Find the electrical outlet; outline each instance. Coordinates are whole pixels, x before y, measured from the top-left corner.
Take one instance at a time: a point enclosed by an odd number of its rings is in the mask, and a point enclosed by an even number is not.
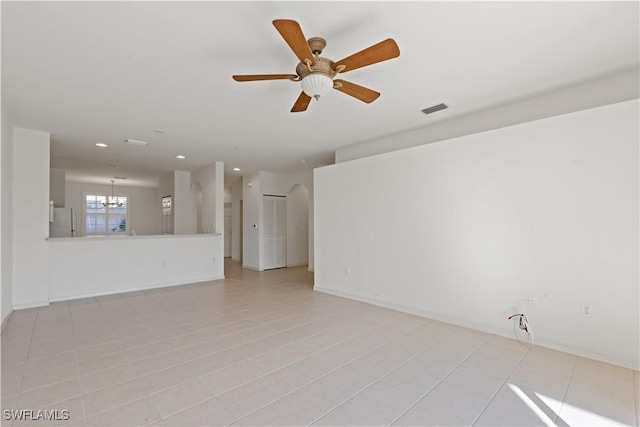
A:
[[[349,267],[345,267],[344,272],[344,273],[347,277],[348,275],[349,277],[350,271]]]
[[[162,263],[162,264],[163,269],[166,265],[166,263],[164,260]]]
[[[212,257],[212,262],[215,263],[216,259],[216,257]]]
[[[591,312],[592,314],[591,307],[589,304],[583,304],[582,307],[582,316],[585,317],[591,317]]]

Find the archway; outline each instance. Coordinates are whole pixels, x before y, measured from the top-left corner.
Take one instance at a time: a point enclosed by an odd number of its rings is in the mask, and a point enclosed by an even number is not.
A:
[[[309,191],[303,184],[295,184],[289,191],[287,198],[287,266],[290,267],[302,265],[308,265],[309,259]]]

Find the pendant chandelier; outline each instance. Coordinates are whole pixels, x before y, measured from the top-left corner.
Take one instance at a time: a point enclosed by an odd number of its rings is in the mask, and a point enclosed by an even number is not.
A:
[[[123,202],[118,202],[118,200],[114,195],[114,184],[115,180],[111,180],[112,186],[112,194],[111,196],[107,196],[107,198],[106,202],[102,202],[103,206],[111,208],[120,207],[123,205]]]

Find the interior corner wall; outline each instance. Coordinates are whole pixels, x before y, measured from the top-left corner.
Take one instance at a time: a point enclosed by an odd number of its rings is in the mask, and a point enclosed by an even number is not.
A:
[[[1,108],[0,175],[0,235],[1,239],[0,254],[0,269],[1,293],[0,297],[1,315],[1,319],[2,325],[7,320],[13,309],[12,293],[13,275],[13,150],[13,127],[8,114],[4,105]]]
[[[307,251],[308,257],[308,271],[313,272],[315,264],[314,259],[314,246],[315,248],[314,239],[314,170],[312,169],[289,175],[288,176],[288,184],[290,189],[297,184],[303,185],[308,191],[308,218],[307,222],[308,226],[308,238],[307,236],[308,247]]]
[[[640,106],[637,99],[430,144],[328,166],[315,171],[316,290],[350,297],[513,338],[514,326],[506,317],[523,309],[529,296],[537,297],[537,305],[529,305],[527,313],[537,344],[639,370],[639,179]],[[582,304],[591,304],[591,317],[582,316]]]
[[[64,169],[50,168],[50,179],[49,200],[54,202],[54,207],[65,207],[65,198],[66,172]]]
[[[225,200],[224,177],[224,162],[214,162],[214,179],[213,183],[214,189],[213,211],[214,215],[213,222],[213,230],[216,234],[220,234],[223,238],[219,239],[222,244],[220,248],[222,254],[224,254],[224,206]]]
[[[286,257],[287,267],[303,265],[308,265],[309,256],[308,251],[309,246],[308,242],[309,232],[309,192],[304,185],[294,185],[287,195],[287,213],[286,217],[287,223],[287,234]]]
[[[48,305],[48,244],[47,240],[49,231],[48,224],[50,142],[50,133],[35,130],[13,127],[13,170],[14,174],[13,191],[13,308],[22,308]]]
[[[241,218],[240,203],[243,198],[242,191],[243,193],[243,178],[241,177],[231,185],[232,207],[232,259],[236,261],[240,261],[242,257],[241,250],[241,239],[243,233],[239,232],[241,224]]]
[[[174,171],[174,193],[172,209],[173,209],[174,230],[174,234],[196,234],[196,224],[194,219],[192,198],[191,191],[191,173],[187,171]]]
[[[218,232],[215,228],[215,211],[216,189],[216,164],[212,163],[191,173],[191,184],[193,187],[196,183],[200,185],[202,192],[202,201],[201,216],[202,226],[204,233]]]

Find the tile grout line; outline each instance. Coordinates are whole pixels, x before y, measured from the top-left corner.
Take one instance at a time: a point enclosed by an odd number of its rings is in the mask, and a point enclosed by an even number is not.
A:
[[[318,319],[311,322],[298,325],[289,328],[274,332],[268,335],[237,344],[231,346],[194,359],[187,361],[190,362],[206,358],[216,354],[231,350],[244,345],[260,341],[294,329],[303,327],[325,320],[330,320],[328,319]],[[248,328],[246,329],[233,332],[196,343],[180,347],[160,354],[167,354],[176,351],[183,350],[188,347],[212,341],[216,339],[238,334],[243,335],[241,334],[256,328]],[[252,356],[252,358],[298,341],[299,339],[287,344],[282,345],[259,354]],[[321,331],[305,337],[305,339],[323,333]],[[158,356],[156,355],[140,359],[135,361],[136,362]],[[170,367],[175,366],[177,364],[169,366]],[[157,344],[157,342],[149,344]],[[261,327],[262,325],[256,327]]]
[[[275,332],[272,334],[249,341],[232,346],[206,355],[198,358],[187,361],[188,362],[198,360],[204,358],[226,351],[233,350],[233,349],[253,342],[257,342],[265,338],[270,337],[279,333],[285,332],[296,328],[304,326],[309,324],[305,324],[301,325],[295,326],[294,327],[280,331]],[[88,373],[87,375],[90,375],[102,372],[111,369],[122,366],[126,364],[134,364],[126,357],[126,350],[123,349],[118,339],[109,342],[118,342],[120,350],[108,353],[107,356],[120,352],[127,358],[127,363],[102,369]],[[241,334],[246,331],[253,329],[254,328],[246,328],[248,329],[233,332],[229,333],[229,334],[192,344],[177,348],[173,350],[165,352],[159,354],[166,354],[170,353],[174,351],[183,350],[188,347],[192,345],[196,345],[209,342],[218,338],[232,335],[237,334]],[[297,340],[292,342],[279,346],[262,353],[255,355],[245,361],[259,356],[271,351],[276,350],[283,347],[299,341]],[[162,369],[155,371],[150,372],[142,376],[148,375],[180,365],[184,365],[186,362],[180,362]],[[87,359],[87,361],[97,359],[104,356],[103,355]],[[143,358],[135,361],[135,362],[140,361],[151,358],[158,355]],[[150,343],[148,345],[154,344],[161,343],[163,340]],[[99,391],[107,387],[102,387],[91,392]],[[319,332],[304,338],[305,339],[318,334]],[[112,385],[122,384],[127,381],[123,381]],[[51,385],[58,383],[62,381],[55,382],[57,383],[52,383]],[[319,321],[324,319],[319,319],[313,322]],[[104,345],[103,344],[99,344],[95,346]],[[90,346],[86,348],[94,347],[94,346]],[[138,346],[133,348],[139,348]],[[235,322],[229,322],[232,323],[237,323]],[[182,334],[185,335],[190,335],[188,334]]]
[[[323,320],[328,320],[326,319],[318,319],[308,323],[304,324],[280,331],[274,333],[258,339],[246,342],[246,343],[236,345],[223,350],[218,351],[213,353],[209,355],[203,356],[203,358],[235,348],[249,343],[258,341],[261,339],[269,337],[277,334],[283,332],[290,330],[313,323]],[[284,344],[275,348],[251,357],[251,358],[244,360],[249,360],[269,352],[275,350],[282,348],[300,341],[312,337],[322,332],[318,332],[311,335],[286,344]],[[141,378],[135,370],[134,368],[133,370],[136,377],[140,382],[146,393],[146,397],[149,398],[152,405],[159,418],[159,420],[163,420],[153,402],[151,399],[151,395],[149,391],[141,380]],[[203,375],[197,375],[193,378],[190,378],[173,385],[164,389],[158,391],[157,393],[167,390],[171,388],[185,383],[189,381],[196,380],[206,389],[209,389],[198,379]],[[166,418],[184,410],[188,409],[192,407],[213,399],[217,399],[216,395],[212,397],[196,403],[186,408],[183,408],[178,411],[167,416]],[[189,369],[184,362],[180,362],[163,369],[149,373],[150,374],[175,367],[181,365],[185,366],[186,369]],[[241,333],[245,330],[241,330],[239,331],[233,332],[227,335],[222,336],[227,336],[232,335],[237,333]],[[122,406],[144,398],[140,398],[116,407]],[[129,364],[133,364],[128,359],[122,348],[121,350],[127,359]],[[93,392],[101,390],[108,387],[112,386],[111,384],[110,386],[104,387],[93,391]],[[100,414],[106,412],[107,410],[99,412],[91,416]],[[178,350],[183,349],[189,346],[185,346],[174,350]],[[123,384],[128,381],[124,381],[113,385]],[[225,409],[235,419],[235,416],[229,412],[225,406]],[[110,368],[100,370],[95,372],[101,372]],[[101,310],[104,311],[102,306],[100,306]],[[230,324],[237,323],[237,322],[230,322]],[[119,340],[116,340],[120,346]],[[253,328],[247,328],[246,330],[248,330]],[[209,340],[202,342],[207,342],[211,340]],[[164,354],[171,352],[161,353]],[[292,363],[297,363],[299,360],[295,362]],[[198,360],[199,358],[192,360]],[[221,402],[217,402],[220,403],[224,407]],[[364,333],[369,330],[362,332]],[[263,326],[262,324],[258,326]],[[153,355],[149,357],[154,357]],[[144,360],[143,358],[139,360]],[[121,364],[117,366],[122,366]],[[114,407],[110,409],[115,409]],[[209,373],[205,374],[208,375]],[[125,299],[127,298],[122,298]],[[189,334],[184,334],[187,335]],[[323,350],[318,350],[321,351]],[[224,368],[219,368],[222,369]],[[214,372],[216,371],[211,371]],[[85,412],[86,414],[86,409]]]
[[[25,363],[22,370],[22,377],[21,377],[19,390],[17,394],[17,398],[14,409],[18,409],[18,406],[21,400],[22,394],[22,390],[24,382],[24,378],[26,370],[30,352],[31,352],[31,348],[33,341],[33,337],[39,313],[39,310],[36,309],[36,314],[33,322],[33,326],[31,332],[27,354],[25,359]],[[12,418],[10,425],[13,426],[16,420]],[[9,323],[7,321],[7,326]]]
[[[234,421],[226,425],[235,424],[239,419],[234,416],[222,402],[220,402],[217,396],[232,390],[250,382],[263,377],[279,370],[285,368],[294,364],[306,358],[325,350],[325,348],[295,361],[280,368],[271,371],[259,377],[254,378],[250,381],[248,381],[237,386],[222,393],[220,393],[202,401],[194,403],[194,404],[168,415],[164,418],[160,417],[160,421],[164,426],[164,420],[174,415],[184,411],[192,408],[205,402],[212,400],[216,400],[217,403],[232,417]],[[298,339],[294,341],[274,348],[268,351],[251,357],[242,361],[234,363],[235,366],[238,363],[253,359],[258,357],[269,352],[303,341],[322,332],[318,332],[306,337]],[[207,386],[202,383],[200,379],[203,375],[198,375],[196,377],[183,381],[178,384],[172,386],[162,390],[163,391],[168,389],[185,383],[189,381],[196,380],[204,389],[209,390]],[[265,336],[264,338],[275,335],[278,333],[293,329],[307,324],[303,324],[281,331],[279,331],[273,334]],[[224,368],[224,367],[213,371],[204,375],[208,375]],[[318,321],[324,319],[319,319],[309,323],[314,323]],[[375,329],[375,327],[370,329],[361,333],[365,333],[370,330]],[[229,348],[230,349],[237,347],[244,344],[240,344],[236,346]],[[333,345],[336,345],[343,341],[350,339],[348,338],[337,343]],[[248,342],[254,342],[260,340],[250,341]],[[207,355],[203,357],[208,357]],[[228,366],[233,366],[232,364]],[[334,346],[330,346],[329,348]],[[278,320],[284,320],[280,319]],[[223,350],[221,351],[227,351]]]
[[[211,355],[253,342],[255,342],[288,331],[313,324],[327,319],[317,319],[312,321],[304,323],[285,329],[278,331],[274,331],[272,333],[256,339],[253,339],[244,343],[235,345],[226,349],[214,352],[210,354],[192,360],[196,360],[211,356]],[[216,337],[201,341],[200,343],[205,343],[216,339],[244,333],[256,328],[261,327],[268,326],[268,323],[266,324],[230,332]],[[168,339],[177,338],[186,335],[194,335],[204,330],[209,329],[226,326],[224,323],[223,325],[213,326],[209,328],[204,328],[203,330],[191,332],[173,337]],[[177,348],[160,354],[165,354],[177,350],[183,349],[192,345],[200,344],[198,343],[194,343]],[[167,340],[158,340],[138,347],[134,347],[128,350],[132,350],[132,349],[160,343]],[[156,355],[143,358],[135,361],[135,362],[157,356],[157,353]],[[231,324],[241,322],[245,319],[228,323]],[[124,352],[128,351],[123,349],[121,350]]]
[[[556,415],[555,419],[553,420],[556,425],[557,425],[557,421],[564,406],[566,396],[573,380],[577,366],[578,362],[579,362],[580,356],[576,356],[573,366],[572,365],[571,375],[570,375],[562,395],[561,404]]]
[[[504,386],[509,380],[515,370],[519,367],[523,360],[529,353],[533,347],[528,347],[527,351],[520,357],[518,361],[506,376],[505,380],[503,380],[500,386],[493,394],[487,403],[484,407],[476,417],[471,424],[474,427],[480,418],[491,404],[497,395]]]
[[[325,412],[310,422],[308,425],[311,425],[322,418],[346,403],[351,400],[359,394],[371,387],[378,382],[401,368],[412,360],[416,358],[425,352],[430,348],[434,346],[456,332],[450,332],[429,345],[412,356],[411,357],[382,376],[376,379],[336,405],[336,406]],[[414,403],[411,407],[412,407],[416,404]],[[406,332],[408,333],[412,331]]]
[[[424,393],[415,401],[401,414],[391,421],[388,425],[391,426],[414,407],[423,399],[442,383],[466,361],[474,355],[488,343],[495,335],[494,334],[489,337],[471,353],[461,361],[453,368],[439,381],[432,387],[428,391]]]
[[[393,319],[386,322],[361,332],[351,337],[342,340],[320,350],[279,368],[272,370],[267,373],[238,385],[230,389],[215,395],[216,398],[221,395],[236,389],[278,371],[294,365],[317,354],[339,345],[344,342],[369,332],[375,329],[393,322]],[[367,354],[366,353],[350,361],[308,382],[288,393],[279,397],[272,401],[236,419],[238,421],[263,408],[312,383],[338,369]],[[227,411],[233,415],[229,409],[222,402],[218,401]],[[302,341],[312,337],[313,335],[296,341],[290,344]],[[411,332],[410,330],[405,333]],[[382,344],[385,345],[389,342]]]
[[[148,391],[138,375],[132,364],[129,360],[126,354],[122,348],[120,341],[116,339],[116,341],[135,376],[137,381],[139,382],[143,389],[146,396],[123,404],[124,405],[118,405],[113,408],[93,414],[92,417],[108,411],[134,402],[146,398],[151,406],[154,412],[157,416],[159,421],[162,419],[157,409],[154,404]],[[100,308],[104,315],[105,315],[103,307],[100,304]],[[87,426],[89,418],[87,414]],[[117,384],[123,384],[127,382],[125,382]],[[86,407],[85,409],[85,415],[86,413]]]
[[[26,391],[27,393],[58,384],[68,381],[70,381],[73,379],[66,379],[64,380],[56,381],[52,383],[42,386],[31,389]],[[56,366],[40,370],[41,371],[45,371],[53,369],[58,369],[62,367],[71,365],[75,363],[78,376],[77,378],[79,383],[79,374],[77,356],[76,357],[75,362],[59,366]],[[49,403],[49,405],[55,405],[82,395],[82,390],[79,395],[66,398],[61,400],[57,400]],[[51,355],[47,356],[43,356],[33,359],[41,359],[46,358],[57,355],[58,353]],[[25,374],[23,373],[20,395],[22,392],[22,386],[23,388]],[[30,375],[37,375],[39,371],[37,371]],[[69,351],[69,352],[73,351],[75,355],[75,347],[74,350]],[[24,370],[26,370],[26,361],[25,366]],[[84,409],[84,401],[83,403],[83,411]],[[34,330],[35,328],[35,321],[34,323]],[[73,332],[73,326],[72,328],[72,334]],[[27,361],[29,360],[27,357]],[[37,314],[36,317],[37,320]]]
[[[260,378],[297,363],[321,352],[327,350],[344,342],[371,331],[372,330],[391,322],[392,320],[389,321],[362,331],[352,336],[350,336],[326,347],[320,349],[295,361],[276,369],[270,371],[258,377],[252,379],[222,392],[217,394],[220,395]],[[327,331],[320,331],[304,337],[296,339],[297,340],[279,346],[266,352],[258,354],[249,358],[236,363],[235,364],[248,361],[261,356],[270,352],[284,348],[297,343],[303,343],[305,341]],[[209,375],[214,373],[219,370],[224,369],[223,367],[203,375]],[[358,320],[360,319],[354,319],[354,322]]]
[[[80,394],[84,416],[85,425],[88,425],[88,418],[85,401],[85,397],[84,388],[81,379],[80,367],[80,363],[77,356],[77,346],[75,341],[75,337],[76,337],[72,313],[69,307],[69,313],[71,320],[71,324],[72,332],[74,339],[74,350],[76,357],[76,367],[78,375],[78,381],[80,389]],[[100,308],[102,312],[102,308],[100,307]]]
[[[420,324],[415,328],[410,330],[403,333],[396,338],[387,341],[358,356],[353,358],[333,369],[309,381],[289,392],[250,412],[240,417],[240,421],[241,420],[265,407],[282,399],[310,384],[311,384],[322,378],[351,363],[369,354],[387,344],[411,332],[420,327]],[[377,326],[380,327],[385,325],[394,321],[394,319]],[[375,327],[371,329],[372,331]],[[365,331],[365,333],[369,331]]]

